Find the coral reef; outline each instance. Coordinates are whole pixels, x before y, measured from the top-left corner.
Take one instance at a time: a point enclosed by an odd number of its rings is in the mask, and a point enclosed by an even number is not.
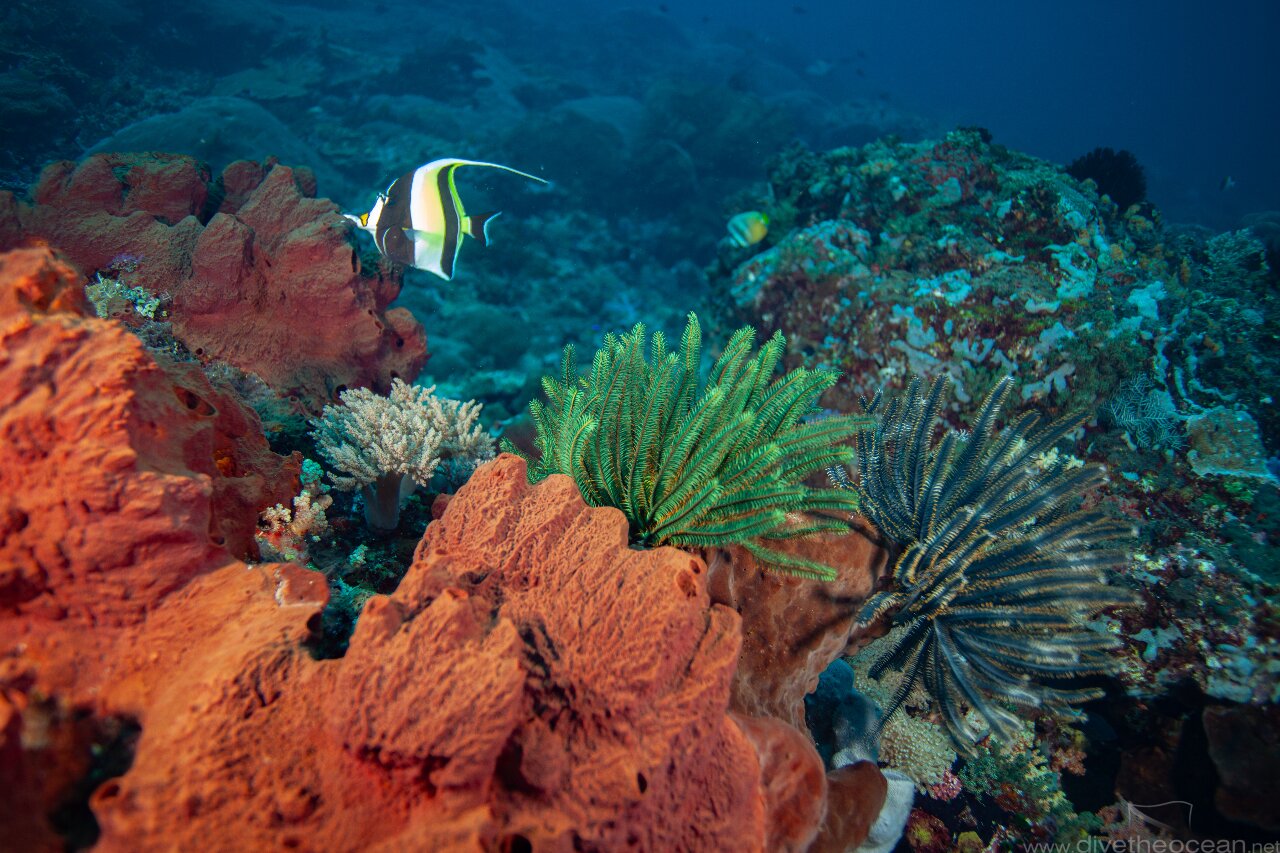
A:
[[[1264,340],[1280,325],[1280,307],[1256,288],[1276,275],[1265,268],[1262,244],[1248,234],[1214,242],[1166,233],[1158,215],[1146,210],[1120,211],[1056,168],[990,143],[974,130],[958,130],[939,140],[913,144],[885,141],[818,154],[797,147],[784,152],[771,164],[772,201],[759,208],[772,217],[771,238],[750,249],[724,253],[709,273],[728,311],[766,331],[784,329],[792,343],[786,366],[842,368],[843,379],[823,398],[827,406],[845,412],[880,389],[904,389],[912,376],[949,372],[956,384],[955,412],[971,414],[981,391],[1006,374],[1021,379],[1023,400],[1054,413],[1092,409],[1135,375],[1146,374],[1153,389],[1169,392],[1180,414],[1226,403],[1253,415],[1265,440],[1276,432],[1279,407],[1267,392],[1280,368]]]
[[[952,848],[951,834],[944,823],[937,817],[919,809],[912,809],[903,837],[913,853],[944,853]]]
[[[1108,196],[1123,210],[1145,200],[1147,191],[1145,171],[1132,152],[1125,150],[1117,151],[1108,147],[1099,147],[1077,158],[1068,165],[1066,171],[1074,178],[1081,181],[1092,181],[1100,193]]]
[[[1181,431],[1179,414],[1168,390],[1153,387],[1148,377],[1139,375],[1124,381],[1114,395],[1103,404],[1101,411],[1117,426],[1124,430],[1132,443],[1138,447],[1162,450],[1178,450],[1186,443]]]
[[[361,848],[373,843],[436,849],[460,845],[774,849],[848,849],[861,841],[880,810],[886,786],[872,764],[850,765],[828,776],[806,733],[783,719],[736,710],[732,701],[742,639],[741,616],[711,601],[702,560],[676,549],[631,550],[626,519],[614,509],[587,507],[568,478],[550,477],[531,487],[523,462],[507,456],[478,470],[422,538],[413,565],[392,596],[371,596],[343,657],[318,659],[308,651],[328,601],[324,576],[292,564],[244,565],[258,513],[298,495],[298,461],[269,453],[254,414],[212,386],[192,363],[163,364],[117,321],[86,317],[79,276],[43,249],[3,255],[5,436],[18,449],[0,539],[9,566],[0,616],[0,741],[4,778],[23,794],[0,805],[9,840],[25,849],[54,849],[66,837],[111,850],[193,845]],[[847,552],[849,594],[869,592],[878,558],[869,543],[858,539]],[[302,494],[309,496],[310,524],[324,494],[311,462]],[[847,642],[848,619],[817,643],[833,658]],[[840,812],[827,819],[829,796]]]
[[[1279,362],[1267,340],[1280,326],[1268,225],[1222,234],[1168,225],[1150,204],[1123,209],[1057,168],[1004,149],[976,130],[959,130],[940,140],[911,144],[890,140],[817,154],[796,146],[772,161],[770,194],[752,196],[749,205],[772,218],[767,240],[746,249],[724,246],[709,274],[726,314],[768,330],[783,329],[792,343],[784,365],[844,370],[822,401],[831,411],[853,411],[858,401],[908,387],[912,376],[949,376],[956,391],[936,415],[954,427],[978,423],[985,389],[1010,376],[1020,382],[1023,405],[1052,420],[1070,412],[1098,413],[1032,463],[1035,476],[1057,465],[1070,477],[1104,462],[1110,474],[1084,497],[1083,508],[1134,527],[1132,545],[1115,552],[1113,590],[1137,606],[1097,614],[1073,628],[1081,636],[1121,643],[1101,653],[1112,676],[1085,682],[1108,695],[1088,706],[1092,735],[1109,730],[1101,746],[1046,745],[1049,771],[1085,770],[1090,782],[1071,791],[1110,789],[1139,804],[1195,796],[1187,762],[1211,760],[1194,736],[1205,701],[1266,707],[1277,700],[1277,582],[1280,575],[1276,441]],[[968,788],[944,803],[935,792],[953,793],[954,784],[943,778],[920,791],[924,807],[954,830],[965,826],[994,846],[1051,839],[1056,822],[1102,833],[1091,816],[1111,803],[1089,798],[1077,818],[1007,798],[976,801]],[[946,722],[920,684],[911,687],[885,726],[917,726],[936,734]],[[929,742],[924,734],[889,739],[888,754],[935,780],[946,761],[930,762],[894,746]],[[858,691],[890,710],[904,681],[885,672],[857,683]],[[1205,832],[1254,832],[1197,800]],[[864,499],[862,511],[892,534],[893,521]],[[936,588],[917,583],[915,606],[929,607]],[[1194,831],[1162,812],[1179,838]]]
[[[1023,837],[1062,844],[1078,843],[1094,834],[1101,826],[1100,819],[1089,813],[1078,814],[1062,790],[1061,773],[1045,758],[1048,752],[1031,723],[1023,723],[1009,740],[1000,744],[988,743],[967,759],[958,774],[966,789],[976,796],[990,799],[1010,814],[1017,815],[1026,826],[1022,830]],[[1013,834],[1005,827],[1006,839]]]
[[[1148,698],[1183,682],[1192,682],[1209,697],[1245,703],[1274,703],[1280,700],[1280,610],[1262,592],[1243,583],[1241,578],[1219,568],[1214,561],[1186,548],[1173,553],[1155,555],[1142,551],[1132,554],[1126,580],[1141,595],[1139,609],[1122,614],[1119,624],[1130,650],[1120,675],[1131,695]]]
[[[0,479],[0,602],[6,612],[87,623],[128,624],[141,618],[152,605],[193,577],[233,558],[255,557],[254,524],[260,509],[296,494],[300,459],[279,457],[268,449],[258,418],[225,388],[216,388],[193,366],[153,358],[137,339],[114,323],[85,316],[78,273],[41,248],[0,255],[0,317],[0,429],[7,451]]]
[[[900,711],[885,718],[881,709],[891,707],[895,693],[902,687],[905,675],[899,672],[887,672],[877,679],[870,676],[870,670],[878,658],[879,651],[875,643],[870,643],[847,660],[853,687],[880,711],[870,737],[877,738],[881,761],[890,769],[909,779],[921,793],[930,792],[932,788],[947,781],[957,760],[957,753],[950,734],[933,710],[928,694],[919,685],[909,691]]]
[[[665,6],[592,9],[611,38],[582,38],[518,3],[499,3],[493,26],[461,8],[409,9],[365,16],[330,1],[296,8],[231,0],[210,15],[179,5],[15,2],[0,28],[0,314],[0,787],[1,846],[28,850],[212,848],[1011,850],[1037,845],[1271,837],[1280,670],[1280,299],[1280,214],[1230,219],[1258,184],[1243,172],[1195,201],[1226,233],[1186,224],[1163,168],[1151,170],[1153,206],[1134,156],[1101,148],[1065,168],[1002,147],[980,126],[945,133],[898,108],[855,39],[828,57],[782,48],[783,36]],[[465,177],[477,209],[504,209],[489,248],[464,247],[466,274],[448,288],[364,254],[337,210],[366,210],[387,177],[440,155],[513,163],[556,180],[544,189]],[[879,467],[883,488],[830,493],[812,465],[847,461],[860,440],[857,478]],[[483,400],[486,422],[536,462],[492,461],[473,408],[445,400]],[[595,429],[581,445],[550,440],[547,413],[572,397],[570,425]],[[953,394],[898,406],[915,377],[948,377]],[[727,240],[725,224],[749,210],[770,220],[757,242]],[[695,308],[714,347],[668,352]],[[556,364],[566,344],[598,356],[585,380]],[[1137,529],[1135,540],[1089,549],[1107,525]],[[878,435],[850,415],[877,392]],[[549,385],[538,424],[520,414]],[[779,419],[757,406],[779,388]],[[1065,708],[1069,686],[1097,699]]]
[[[114,270],[125,257],[130,268],[124,283],[163,301],[170,331],[186,352],[203,362],[223,362],[254,375],[303,412],[316,413],[344,389],[368,386],[386,390],[395,376],[412,380],[426,361],[425,334],[407,310],[387,307],[400,291],[399,275],[379,268],[364,271],[348,226],[332,203],[314,198],[314,178],[280,165],[234,162],[214,181],[197,161],[188,156],[99,154],[78,163],[50,164],[32,190],[30,203],[0,191],[0,250],[39,241],[56,247],[87,275]]]
[[[350,849],[376,842],[426,847],[505,844],[662,847],[804,849],[820,829],[827,786],[818,757],[804,734],[781,722],[727,711],[740,640],[738,616],[708,602],[702,562],[677,550],[628,551],[625,520],[614,510],[587,508],[565,477],[530,488],[522,462],[507,456],[479,471],[423,539],[416,562],[394,596],[371,599],[343,660],[311,661],[300,642],[324,601],[321,576],[286,566],[228,566],[195,579],[129,635],[129,646],[164,650],[149,658],[108,657],[117,675],[92,700],[98,714],[132,714],[143,727],[130,768],[95,792],[92,802],[106,848],[193,843],[215,831],[227,846],[278,844]],[[878,806],[875,783],[843,774],[839,845],[856,845]],[[45,695],[71,700],[59,669],[41,663],[37,678]],[[176,791],[187,812],[180,825],[166,820]],[[10,815],[18,832],[30,829],[39,816]],[[36,721],[27,707],[17,729]]]
[[[309,560],[308,547],[310,542],[317,542],[330,529],[326,513],[334,500],[326,493],[329,487],[321,483],[322,472],[313,460],[304,459],[301,473],[302,491],[292,499],[292,507],[288,508],[279,503],[261,513],[256,538],[262,558],[271,562],[295,561],[305,565]]]
[[[92,715],[96,696],[110,682],[126,693],[132,688],[116,663],[141,660],[133,635],[165,602],[181,598],[185,586],[243,557],[254,556],[253,522],[262,508],[297,492],[298,460],[270,453],[255,415],[225,389],[214,388],[197,369],[154,358],[133,335],[111,322],[87,316],[80,274],[42,248],[0,254],[0,428],[7,460],[0,472],[0,714],[0,773],[18,796],[0,798],[0,821],[6,828],[6,844],[22,850],[60,849],[63,845],[44,817],[75,805],[77,787],[90,780],[94,753],[114,760],[113,743],[125,743],[133,726],[127,709]]]

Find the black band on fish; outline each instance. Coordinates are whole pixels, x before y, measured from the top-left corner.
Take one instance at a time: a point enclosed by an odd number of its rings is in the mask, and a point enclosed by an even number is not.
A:
[[[459,249],[458,242],[461,239],[459,213],[453,191],[451,176],[456,166],[450,165],[440,169],[437,175],[437,183],[438,199],[443,212],[444,226],[443,243],[441,249],[440,265],[441,271],[446,279],[452,279],[457,254]]]
[[[376,241],[383,254],[395,262],[412,266],[415,261],[415,249],[413,241],[405,235],[404,228],[411,228],[411,195],[414,173],[410,172],[396,179],[387,190],[386,198],[376,225],[375,234]]]

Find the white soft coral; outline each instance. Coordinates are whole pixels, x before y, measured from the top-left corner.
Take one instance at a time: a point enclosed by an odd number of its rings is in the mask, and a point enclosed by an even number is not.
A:
[[[371,527],[390,531],[398,525],[401,502],[419,485],[428,485],[443,460],[453,474],[467,473],[494,455],[493,441],[478,421],[481,405],[472,400],[466,403],[435,397],[434,386],[422,389],[395,378],[388,398],[380,396],[367,389],[347,390],[340,395],[342,406],[327,405],[321,417],[312,422],[317,448],[338,472],[328,474],[336,489],[362,491],[365,517]]]

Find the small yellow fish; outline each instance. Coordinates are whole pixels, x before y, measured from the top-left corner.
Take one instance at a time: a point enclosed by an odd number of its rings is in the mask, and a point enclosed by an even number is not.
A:
[[[738,214],[730,219],[727,226],[730,237],[736,245],[744,248],[755,244],[764,239],[768,232],[769,218],[766,214],[756,211],[749,211]]]

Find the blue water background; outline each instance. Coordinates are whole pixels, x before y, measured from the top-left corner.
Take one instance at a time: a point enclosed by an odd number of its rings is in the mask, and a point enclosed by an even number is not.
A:
[[[1280,49],[1280,4],[1263,0],[1124,2],[1105,0],[1047,3],[983,0],[976,2],[865,2],[861,0],[806,0],[771,3],[703,0],[669,4],[672,18],[696,33],[701,27],[709,38],[757,38],[765,49],[798,64],[821,58],[834,66],[828,75],[809,83],[825,94],[883,92],[896,106],[934,118],[942,126],[973,124],[988,127],[1002,144],[1063,164],[1098,145],[1130,149],[1146,168],[1150,195],[1170,220],[1233,228],[1243,214],[1280,207]],[[600,4],[573,3],[588,20]],[[1230,175],[1237,185],[1224,193],[1219,186]]]

